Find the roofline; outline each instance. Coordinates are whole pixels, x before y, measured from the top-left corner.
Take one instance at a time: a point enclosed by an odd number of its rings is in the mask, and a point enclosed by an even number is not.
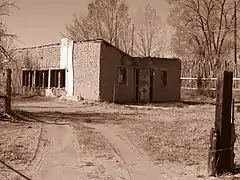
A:
[[[62,44],[60,43],[51,43],[53,44],[48,44],[36,46],[31,47],[19,48],[13,49],[18,51],[22,50],[25,50],[34,49],[48,47],[59,46]]]
[[[168,58],[152,57],[140,57],[132,56],[127,53],[123,51],[117,47],[113,45],[107,41],[103,39],[88,39],[90,40],[74,41],[73,40],[74,45],[76,43],[93,42],[101,43],[101,42],[108,46],[109,46],[116,49],[123,55],[130,57],[134,59],[149,59],[147,58],[154,59],[167,60],[182,61],[178,58]],[[62,44],[60,43],[51,43],[53,44],[48,44],[36,46],[23,48],[19,48],[13,49],[17,51],[29,50],[33,49],[49,47],[59,46]]]
[[[113,45],[105,40],[101,39],[103,40],[100,40],[108,46],[110,46],[118,50],[119,52],[120,50],[120,53],[125,55],[126,56],[133,57],[127,53],[123,51],[117,47]]]
[[[133,57],[131,56],[127,53],[118,48],[107,41],[103,39],[90,39],[88,40],[78,41],[74,41],[74,43],[78,43],[89,42],[99,42],[97,43],[101,42],[108,46],[110,46],[118,50],[119,52],[120,50],[120,53],[130,57]]]
[[[182,61],[178,58],[168,58],[162,57],[164,58],[158,57],[133,57],[133,59],[153,59],[166,60],[180,61]]]

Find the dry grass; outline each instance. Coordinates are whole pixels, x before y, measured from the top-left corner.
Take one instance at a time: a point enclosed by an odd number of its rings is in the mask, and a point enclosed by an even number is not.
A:
[[[100,154],[111,154],[112,152],[112,150],[107,141],[99,132],[97,132],[93,129],[87,128],[83,126],[80,124],[75,124],[74,126],[76,134],[78,138],[78,141],[80,145],[80,152],[86,155],[91,155],[96,156]]]
[[[40,125],[36,124],[25,124],[6,122],[0,121],[0,154],[1,160],[16,169],[20,171],[24,171],[27,166],[30,162],[34,156],[36,149],[38,141],[38,139],[40,131]],[[16,174],[1,164],[1,168],[0,173],[2,175],[8,176],[12,178],[15,178]]]
[[[140,147],[146,151],[155,163],[163,165],[170,164],[176,168],[182,169],[186,173],[192,173],[196,175],[206,175],[207,169],[206,170],[207,164],[210,130],[213,126],[215,114],[215,106],[207,105],[196,106],[170,107],[155,108],[147,107],[138,111],[142,114],[135,119],[135,121],[125,121],[121,124],[127,132],[129,137]],[[240,140],[238,137],[235,146],[235,152],[236,156],[235,158],[236,164],[240,164]],[[240,113],[236,113],[236,133],[239,134],[240,121]]]
[[[209,135],[208,135],[213,123],[214,117],[214,113],[208,109],[212,109],[212,107],[204,106],[203,107],[181,108],[160,109],[156,110],[151,110],[147,113],[141,117],[141,123],[138,118],[135,122],[128,123],[126,127],[129,127],[130,132],[132,135],[141,146],[152,155],[153,159],[162,162],[166,161],[175,162],[180,162],[186,164],[198,164],[203,160],[207,153]]]
[[[115,153],[109,143],[102,134],[101,134],[93,129],[88,128],[83,126],[80,124],[74,124],[75,133],[78,140],[80,152],[80,157],[81,161],[80,163],[81,167],[80,169],[82,177],[78,177],[81,179],[102,179],[113,180],[117,179],[122,176],[121,167],[123,162],[119,158]]]
[[[23,109],[27,107],[29,111],[34,111],[33,115],[39,118],[43,116],[49,119],[58,117],[76,123],[75,128],[78,136],[78,140],[83,154],[92,156],[96,158],[102,154],[111,156],[111,148],[103,137],[98,133],[90,129],[86,129],[76,122],[86,119],[92,120],[92,123],[116,123],[121,125],[128,136],[135,144],[146,151],[154,162],[162,166],[173,167],[175,172],[184,173],[190,173],[198,176],[206,173],[210,129],[212,128],[215,116],[215,106],[209,105],[201,105],[189,106],[181,103],[173,104],[160,104],[141,106],[135,106],[117,105],[106,103],[98,103],[85,101],[77,102],[54,100],[47,101],[29,102],[24,104]],[[235,145],[235,160],[237,165],[240,164],[240,138],[237,138]],[[240,135],[240,113],[236,113],[236,133]],[[50,108],[43,108],[45,106]]]

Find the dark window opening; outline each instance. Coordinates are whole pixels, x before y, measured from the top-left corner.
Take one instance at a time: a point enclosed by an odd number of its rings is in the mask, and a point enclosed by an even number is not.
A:
[[[48,86],[48,70],[37,70],[35,74],[35,87],[42,87],[47,88]]]
[[[39,80],[39,87],[43,87],[43,71],[39,71],[39,78],[38,76]]]
[[[39,87],[39,71],[36,71],[35,76],[35,87]]]
[[[65,73],[66,75],[65,70],[61,70],[60,73],[60,88],[66,87],[65,86]]]
[[[51,87],[61,88],[65,87],[65,79],[66,73],[65,69],[61,69],[63,70],[51,70],[50,86]]]
[[[160,78],[161,84],[162,86],[166,86],[167,84],[167,71],[160,71]]]
[[[135,98],[137,102],[139,99],[139,85],[138,87],[139,83],[139,69],[135,69],[135,86],[136,84],[135,89],[135,93],[136,97]]]
[[[118,78],[119,84],[126,84],[127,82],[127,69],[125,68],[119,68],[119,80]]]
[[[48,70],[45,70],[44,73],[44,86],[45,88],[48,87],[48,79],[49,75],[48,74]]]
[[[32,87],[33,85],[34,72],[33,71],[29,71],[29,78],[30,82],[29,80],[29,86]]]
[[[53,70],[51,70],[51,71],[50,75],[51,73],[50,81],[50,87],[55,87],[55,81],[54,83],[55,77],[55,71]]]
[[[47,88],[49,83],[49,75],[52,75],[51,76],[50,83],[50,87],[57,87],[57,88],[61,87],[61,88],[65,87],[65,80],[66,74],[65,70],[59,69],[57,70],[50,70],[50,74],[49,74],[49,70],[36,70],[34,75],[34,71],[24,70],[22,72],[22,86],[28,86],[32,87],[33,86],[38,87]]]
[[[27,70],[23,70],[22,73],[22,86],[27,86],[32,87],[33,85],[33,80],[34,72],[32,71]]]

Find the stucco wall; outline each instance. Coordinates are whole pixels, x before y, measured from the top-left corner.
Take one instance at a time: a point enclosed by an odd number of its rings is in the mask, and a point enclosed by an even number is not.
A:
[[[22,68],[37,69],[59,68],[60,68],[60,44],[53,44],[51,45],[42,46],[29,48],[18,49],[15,51],[14,58],[15,62],[12,63],[12,68],[13,72],[12,76],[13,82],[13,89],[15,93],[23,93],[21,86],[21,79],[22,73],[21,75]],[[25,91],[28,92],[32,92],[30,91]]]
[[[105,101],[113,101],[114,91],[114,83],[116,86],[116,97],[115,95],[116,101],[122,100],[120,101],[130,101],[134,95],[130,92],[133,87],[133,79],[129,79],[127,85],[119,85],[118,82],[118,67],[129,65],[129,64],[123,62],[130,62],[131,57],[120,51],[116,48],[108,44],[109,43],[102,42],[101,46],[101,50],[100,71],[100,100]],[[127,73],[131,76],[132,71],[130,68]]]
[[[153,69],[154,73],[153,92],[153,102],[180,101],[180,73],[181,69],[180,65],[180,61],[175,60],[167,59],[151,58],[151,61],[145,59],[137,58],[133,58],[120,51],[114,47],[105,43],[102,43],[101,50],[100,73],[100,99],[104,101],[112,101],[114,94],[114,83],[115,85],[115,98],[116,102],[131,102],[136,100],[135,77],[135,69],[142,68],[146,68]],[[122,85],[118,84],[118,67],[127,67],[127,85]],[[160,70],[167,70],[167,85],[163,87],[160,83]]]
[[[155,66],[160,68],[155,70],[154,82],[153,89],[153,100],[156,102],[162,102],[175,101],[179,101],[180,99],[180,83],[181,69],[181,65],[180,61],[174,60],[155,60]],[[160,71],[162,70],[166,70],[167,72],[167,85],[165,86],[161,86],[160,77]]]
[[[79,42],[74,44],[73,55],[73,62],[74,92],[74,96],[78,96],[84,98],[84,99],[95,100],[99,100],[99,83],[100,57],[100,53],[101,41],[91,41],[87,42]]]
[[[6,82],[7,78],[6,71],[4,69],[0,69],[0,95],[4,95],[6,92]]]

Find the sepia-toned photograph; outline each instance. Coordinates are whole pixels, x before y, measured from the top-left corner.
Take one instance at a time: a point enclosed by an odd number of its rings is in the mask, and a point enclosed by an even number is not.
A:
[[[33,0],[0,0],[0,180],[240,180],[240,4],[240,0]]]

